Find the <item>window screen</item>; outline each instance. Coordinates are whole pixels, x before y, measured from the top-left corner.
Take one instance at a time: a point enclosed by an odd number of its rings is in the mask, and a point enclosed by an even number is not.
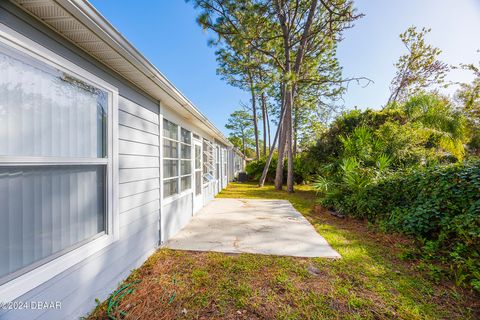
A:
[[[163,197],[166,198],[186,190],[191,189],[192,169],[191,148],[191,132],[183,128],[182,128],[166,119],[163,119],[163,170],[164,188]]]

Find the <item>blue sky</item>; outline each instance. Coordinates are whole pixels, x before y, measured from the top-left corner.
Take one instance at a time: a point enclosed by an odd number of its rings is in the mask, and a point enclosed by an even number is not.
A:
[[[476,62],[480,61],[480,23],[480,0],[356,0],[355,7],[365,15],[354,27],[346,32],[344,41],[340,44],[338,54],[345,77],[365,76],[376,82],[365,88],[352,83],[344,99],[346,108],[379,108],[388,98],[388,86],[395,72],[393,65],[403,51],[398,35],[411,25],[433,28],[427,41],[443,50],[441,58],[449,64],[454,64]],[[248,94],[229,86],[216,75],[216,62],[213,48],[207,46],[208,37],[195,22],[196,14],[191,3],[186,3],[182,0],[163,0],[159,1],[145,0],[91,0],[92,4],[171,81],[221,130],[226,132],[224,126],[229,114],[239,106],[241,101],[248,102]],[[449,79],[453,81],[471,81],[471,74],[459,71],[450,73]],[[450,88],[447,93],[453,92],[454,88]]]

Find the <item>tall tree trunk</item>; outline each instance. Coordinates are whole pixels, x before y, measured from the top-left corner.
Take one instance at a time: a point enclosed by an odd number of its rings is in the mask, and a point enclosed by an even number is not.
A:
[[[309,10],[308,15],[303,32],[296,54],[295,60],[292,69],[287,70],[290,74],[290,70],[294,75],[299,75],[303,60],[308,40],[310,33],[311,26],[313,22],[318,3],[318,0],[311,0],[310,6]],[[289,116],[288,125],[290,128],[289,133],[287,138],[289,141],[287,153],[288,159],[287,186],[287,192],[294,192],[293,158],[293,154],[292,135],[292,106],[295,99],[296,87],[295,82],[289,86],[289,105],[287,109],[287,115]],[[289,62],[287,66],[290,66],[289,58],[285,60]]]
[[[261,94],[261,106],[262,110],[263,130],[263,156],[266,157],[267,151],[267,127],[266,120],[267,122],[266,115],[266,99],[265,94],[263,91]]]
[[[268,145],[269,151],[270,153],[273,147],[271,143],[271,139],[270,126],[269,117],[268,108],[266,108],[266,117],[267,125],[268,141]],[[275,142],[274,143],[275,145]]]
[[[296,103],[293,109],[294,110],[293,117],[293,157],[295,158],[297,154],[298,136],[299,127],[298,129],[299,121],[299,109]]]
[[[276,131],[273,141],[273,142],[269,151],[269,155],[266,161],[266,163],[263,170],[262,175],[259,182],[259,187],[263,187],[264,185],[270,164],[273,157],[274,149],[280,134],[281,128],[284,122],[285,114],[285,109],[281,107],[281,111],[279,120],[279,124]],[[282,105],[284,104],[282,99]]]
[[[250,82],[250,86],[252,105],[252,111],[254,128],[255,144],[256,159],[258,160],[259,158],[259,142],[258,125],[257,114],[256,103],[255,90],[252,76],[253,75],[249,74]]]
[[[292,140],[292,96],[293,94],[291,89],[287,90],[286,117],[285,121],[286,123],[286,134],[287,156],[288,165],[287,170],[287,192],[292,193],[294,192],[293,155]]]
[[[286,144],[286,133],[288,129],[287,125],[285,125],[285,119],[288,118],[287,100],[288,96],[287,92],[289,84],[284,82],[281,84],[281,108],[282,114],[286,113],[279,123],[280,130],[278,148],[278,159],[275,178],[275,187],[278,191],[282,189],[283,181],[284,155]],[[290,32],[289,25],[286,18],[285,11],[283,10],[286,3],[282,1],[276,0],[274,3],[276,11],[282,31],[282,38],[284,53],[284,63],[283,78],[285,82],[290,76],[291,67],[290,44]]]
[[[286,140],[286,131],[287,129],[285,124],[286,114],[286,96],[287,98],[286,91],[286,85],[282,83],[281,92],[281,102],[282,100],[281,112],[283,115],[282,121],[279,124],[279,131],[278,154],[278,158],[275,177],[275,182],[274,182],[276,190],[281,190],[283,183],[283,175],[284,163]]]
[[[284,122],[280,128],[279,140],[278,149],[278,158],[276,170],[275,181],[275,187],[277,190],[281,190],[283,185],[283,175],[285,155],[286,143],[287,132],[288,130],[287,126]]]

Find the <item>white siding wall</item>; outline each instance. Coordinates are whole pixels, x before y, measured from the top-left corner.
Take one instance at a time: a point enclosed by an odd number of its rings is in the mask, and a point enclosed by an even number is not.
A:
[[[124,98],[119,98],[119,184],[119,209],[122,223],[128,223],[138,218],[151,215],[159,217],[160,202],[159,136],[159,119],[158,115]],[[158,228],[158,221],[155,222]]]
[[[0,23],[4,23],[26,35],[40,44],[54,51],[111,84],[119,89],[118,135],[119,165],[119,191],[118,206],[120,221],[119,240],[20,297],[18,301],[62,301],[62,310],[24,310],[20,312],[0,311],[0,319],[76,319],[89,313],[95,305],[95,298],[104,299],[117,287],[118,283],[127,277],[133,269],[141,265],[157,247],[160,237],[164,240],[172,236],[187,223],[192,215],[192,194],[187,194],[173,201],[161,201],[160,196],[160,121],[158,111],[168,119],[214,142],[214,137],[198,128],[198,120],[181,118],[175,110],[164,108],[159,109],[158,104],[149,97],[142,94],[128,82],[122,80],[113,73],[48,29],[16,7],[4,1],[0,1]],[[218,182],[214,181],[204,189],[205,205],[218,191]],[[159,222],[161,216],[161,226]]]

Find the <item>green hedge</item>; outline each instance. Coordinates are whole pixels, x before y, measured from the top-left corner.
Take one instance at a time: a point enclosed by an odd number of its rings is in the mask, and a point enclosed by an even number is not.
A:
[[[261,158],[258,160],[253,160],[248,162],[246,166],[245,171],[247,172],[249,179],[256,181],[260,180],[262,174],[266,163],[266,159],[265,158]],[[277,164],[277,160],[278,160],[276,156],[274,156],[270,164],[267,174],[266,181],[269,182],[273,182],[275,178],[275,172]]]
[[[295,158],[294,163],[294,179],[295,183],[299,184],[304,183],[308,183],[314,175],[317,163],[313,162],[310,158],[302,154],[300,154]],[[250,179],[256,181],[260,180],[264,168],[266,163],[266,158],[261,158],[258,160],[253,160],[247,163],[246,167],[246,171]],[[275,174],[278,158],[274,153],[267,173],[266,182],[273,183],[275,179]],[[287,171],[288,161],[285,161],[283,173],[284,179],[285,184],[287,180]]]
[[[480,292],[480,161],[476,160],[460,164],[399,172],[386,177],[356,193],[346,193],[332,201],[327,199],[323,200],[324,205],[360,218],[364,218],[376,223],[386,230],[397,231],[419,238],[424,244],[424,253],[449,264],[458,282],[469,282]]]

